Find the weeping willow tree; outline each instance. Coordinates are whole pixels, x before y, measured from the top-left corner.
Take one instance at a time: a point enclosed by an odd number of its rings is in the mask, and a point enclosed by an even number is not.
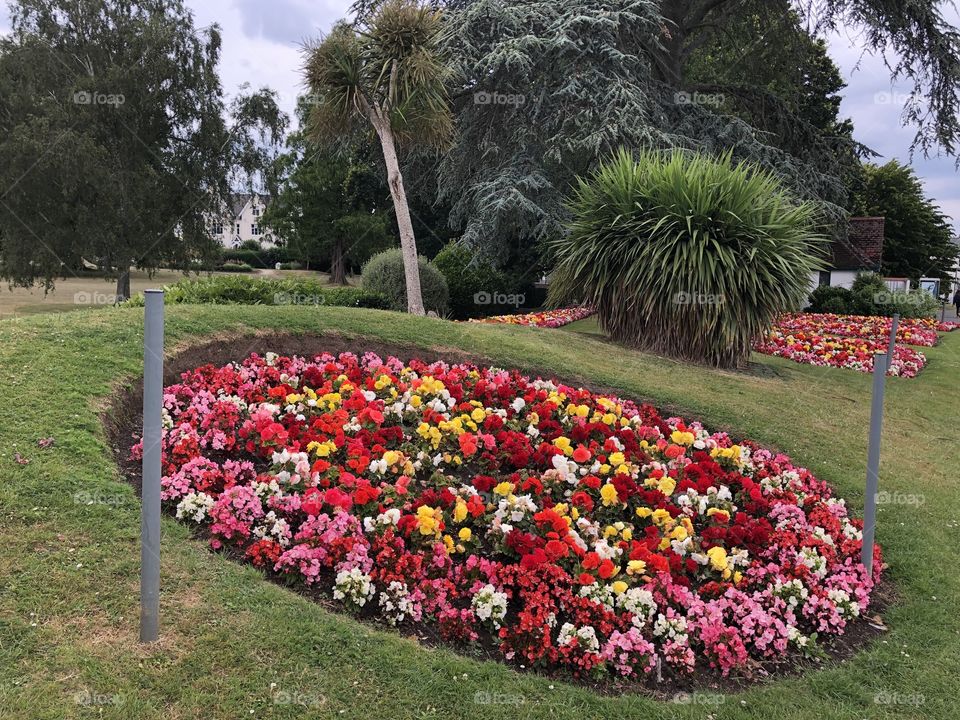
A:
[[[596,308],[602,328],[616,340],[659,354],[721,367],[737,367],[746,363],[752,342],[779,313],[799,307],[808,294],[810,273],[823,267],[821,260],[825,239],[814,231],[818,208],[812,203],[795,203],[773,175],[744,163],[731,164],[729,153],[719,158],[677,150],[641,153],[636,160],[623,150],[580,183],[570,205],[573,218],[569,233],[552,243],[558,260],[549,294],[554,302],[585,300]]]

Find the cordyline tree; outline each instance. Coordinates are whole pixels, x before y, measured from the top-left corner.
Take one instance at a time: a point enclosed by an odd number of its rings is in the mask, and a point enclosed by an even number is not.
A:
[[[221,46],[218,28],[195,29],[192,15],[179,0],[126,1],[20,0],[11,4],[12,33],[0,42],[0,274],[14,285],[52,287],[56,279],[85,264],[94,264],[117,277],[117,300],[130,297],[129,272],[131,265],[150,271],[164,265],[186,269],[213,256],[219,248],[210,231],[210,213],[222,215],[231,180],[253,177],[268,164],[269,147],[278,142],[286,120],[268,90],[240,96],[227,109],[216,68]]]
[[[448,141],[453,127],[445,93],[448,71],[440,57],[438,45],[441,17],[437,11],[408,0],[390,0],[379,6],[354,27],[341,21],[317,44],[307,48],[304,75],[316,104],[310,120],[313,137],[319,142],[334,142],[343,134],[355,130],[358,123],[369,123],[380,142],[399,231],[405,271],[408,313],[423,315],[416,242],[398,157],[398,145],[443,147]]]
[[[818,116],[813,99],[804,100],[802,111],[793,96],[797,83],[773,81],[750,68],[791,68],[824,56],[811,45],[837,27],[861,29],[865,50],[883,54],[889,61],[892,78],[912,84],[914,93],[905,118],[917,128],[914,148],[925,152],[939,147],[954,153],[960,127],[957,92],[960,81],[960,38],[940,13],[941,2],[886,0],[795,0],[791,2],[746,0],[516,0],[447,0],[443,5],[445,22],[444,49],[455,71],[451,100],[458,136],[439,166],[441,199],[451,204],[451,218],[471,244],[502,257],[502,248],[520,237],[534,243],[562,235],[568,216],[562,201],[577,177],[588,173],[617,147],[684,148],[717,154],[730,149],[735,160],[748,160],[775,173],[797,197],[816,200],[833,226],[842,226],[850,202],[848,182],[858,148],[841,122]],[[806,87],[829,103],[832,81],[825,74]],[[722,57],[702,55],[726,42],[736,42],[742,61],[732,52]],[[768,43],[768,55],[750,54],[748,42]],[[362,18],[370,9],[365,0],[354,6]],[[750,29],[759,23],[760,35]]]

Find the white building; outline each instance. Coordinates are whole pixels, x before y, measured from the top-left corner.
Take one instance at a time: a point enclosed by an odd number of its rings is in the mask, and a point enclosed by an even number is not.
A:
[[[238,248],[244,241],[251,240],[257,241],[263,247],[273,247],[277,239],[271,229],[260,224],[260,220],[269,200],[269,196],[255,193],[234,193],[230,196],[226,215],[222,218],[212,218],[210,222],[212,235],[226,248]]]

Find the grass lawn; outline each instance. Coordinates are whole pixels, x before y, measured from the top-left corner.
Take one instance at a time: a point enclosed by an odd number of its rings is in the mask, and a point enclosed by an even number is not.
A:
[[[759,719],[955,718],[960,673],[960,563],[960,511],[957,507],[960,331],[929,351],[930,364],[916,380],[889,379],[880,488],[922,499],[922,503],[881,506],[878,532],[900,600],[884,616],[890,632],[851,660],[702,703],[670,703],[639,696],[604,697],[563,682],[513,671],[497,662],[479,662],[363,625],[261,579],[257,571],[213,554],[171,518],[163,519],[161,643],[138,647],[139,503],[113,464],[97,412],[115,387],[141,372],[142,310],[105,308],[72,313],[15,318],[0,322],[0,469],[0,716],[7,718],[302,718],[751,718]],[[362,340],[363,335],[428,348],[456,348],[489,357],[505,367],[546,368],[562,377],[620,388],[624,395],[653,401],[784,450],[835,486],[857,511],[862,507],[870,377],[860,373],[804,366],[782,359],[755,356],[765,372],[743,375],[692,367],[612,347],[598,339],[574,332],[447,322],[383,312],[340,308],[180,306],[168,308],[167,345],[169,351],[216,337],[259,330],[332,331]],[[39,437],[55,436],[53,448],[37,448]],[[31,462],[19,466],[12,457],[17,451]],[[512,701],[487,705],[476,698]]]
[[[33,289],[0,287],[0,318],[84,309],[101,305],[112,305],[116,287],[116,280],[86,275],[81,277],[73,277],[57,280],[56,288],[46,295],[42,287]],[[131,292],[135,294],[149,288],[172,284],[185,277],[182,273],[170,270],[159,270],[151,279],[145,272],[135,271],[131,272]],[[308,276],[328,280],[329,274],[302,270],[274,270],[270,269],[241,274],[233,273],[209,273],[215,275],[282,278],[287,277]],[[349,277],[348,282],[355,285],[359,283],[359,278]]]

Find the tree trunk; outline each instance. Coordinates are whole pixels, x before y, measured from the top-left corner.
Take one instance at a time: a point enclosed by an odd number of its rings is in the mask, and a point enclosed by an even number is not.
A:
[[[117,280],[116,293],[115,301],[118,303],[130,299],[130,271],[129,266],[120,269]]]
[[[394,205],[400,235],[401,247],[404,264],[408,312],[415,315],[425,315],[420,282],[416,242],[396,152],[393,134],[388,120],[374,116],[373,121],[380,140],[388,176],[388,183]]]
[[[342,239],[338,239],[334,242],[331,253],[330,283],[336,285],[346,285],[346,277],[344,257],[344,244]]]

